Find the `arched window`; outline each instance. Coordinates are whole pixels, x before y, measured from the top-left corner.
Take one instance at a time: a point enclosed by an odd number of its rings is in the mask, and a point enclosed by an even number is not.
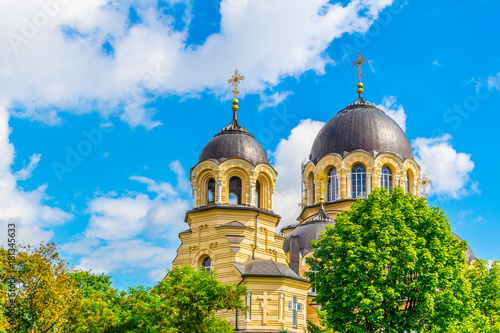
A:
[[[408,172],[406,174],[406,180],[405,189],[406,193],[410,193],[411,186],[410,181],[410,176]]]
[[[382,188],[386,188],[389,193],[392,193],[392,172],[390,168],[386,166],[383,166],[382,169],[382,175],[380,181],[380,187]]]
[[[339,197],[339,186],[337,176],[336,169],[334,166],[328,173],[329,178],[328,179],[328,191],[327,200],[330,201],[334,201],[338,199]]]
[[[367,198],[366,191],[366,170],[364,166],[359,164],[355,166],[354,166],[352,170],[352,197],[356,199],[357,198],[361,197],[363,198]]]
[[[263,208],[261,206],[261,187],[259,181],[256,181],[255,194],[255,206],[259,208]]]
[[[202,264],[202,268],[209,272],[212,272],[213,268],[211,264],[211,258],[209,257],[207,257],[203,259]]]
[[[236,177],[231,177],[229,183],[229,204],[233,204],[237,205],[241,204],[242,183],[240,178]]]
[[[216,179],[212,178],[208,181],[207,188],[207,205],[213,205],[215,200],[215,180]]]

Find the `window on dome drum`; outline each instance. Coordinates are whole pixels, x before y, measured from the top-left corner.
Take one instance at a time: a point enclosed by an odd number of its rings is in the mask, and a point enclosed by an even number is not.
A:
[[[207,188],[207,205],[213,205],[215,200],[215,180],[216,179],[212,178],[208,181]]]
[[[389,193],[392,193],[392,172],[390,168],[386,166],[383,166],[382,169],[382,174],[380,182],[380,187],[382,188],[386,188]]]
[[[366,169],[363,165],[357,164],[359,165],[354,166],[352,170],[352,197],[356,199],[357,198],[361,197],[363,198],[367,198],[366,191]]]
[[[261,187],[259,181],[256,181],[255,194],[255,206],[258,208],[262,208],[261,205],[261,199],[260,201],[261,194],[260,196],[261,191]]]
[[[211,264],[211,258],[209,257],[205,257],[207,258],[203,259],[202,266],[202,268],[209,272],[212,272],[213,268]]]
[[[406,180],[405,189],[406,193],[410,193],[410,177],[408,171],[406,174]]]
[[[327,200],[330,201],[334,201],[338,199],[339,197],[339,186],[337,176],[336,168],[334,166],[328,173],[329,178],[328,179],[328,196]]]
[[[240,178],[236,177],[231,177],[229,183],[229,204],[237,204],[237,205],[241,204],[242,183]]]

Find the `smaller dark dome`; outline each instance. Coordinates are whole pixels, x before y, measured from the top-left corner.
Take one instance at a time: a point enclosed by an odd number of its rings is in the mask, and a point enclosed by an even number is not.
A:
[[[224,128],[209,141],[203,149],[199,158],[199,162],[206,160],[216,160],[219,164],[225,160],[233,158],[239,158],[247,161],[251,163],[255,166],[262,163],[269,164],[268,156],[263,148],[258,142],[253,135],[250,134],[247,129],[243,128],[237,120],[238,100],[234,98],[233,103],[233,120],[228,126]]]
[[[325,212],[322,206],[321,206],[320,210],[316,216],[312,219],[298,226],[291,232],[287,235],[283,244],[283,249],[286,253],[290,253],[290,242],[292,236],[299,236],[299,252],[302,257],[313,250],[311,243],[314,240],[318,240],[320,233],[325,231],[327,225],[335,225],[335,220],[331,219]]]
[[[231,158],[241,158],[251,163],[255,166],[261,163],[265,163],[269,164],[268,156],[262,146],[258,142],[253,135],[242,131],[225,131],[214,136],[214,138],[209,141],[202,151],[199,158],[199,162],[211,159],[215,160],[219,163]]]

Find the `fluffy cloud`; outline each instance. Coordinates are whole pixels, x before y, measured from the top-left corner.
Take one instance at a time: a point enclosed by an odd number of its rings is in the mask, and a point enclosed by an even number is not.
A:
[[[32,177],[32,173],[37,166],[41,158],[41,154],[35,154],[30,157],[30,161],[28,165],[22,169],[14,173],[16,180],[26,180]]]
[[[275,196],[277,213],[282,216],[282,221],[279,226],[285,226],[294,223],[300,208],[298,205],[301,201],[301,171],[300,167],[303,162],[309,160],[309,155],[314,140],[319,131],[325,123],[308,119],[300,122],[291,132],[288,138],[281,140],[276,149],[272,154],[275,162],[274,166],[278,173],[278,179],[276,185],[276,192]]]
[[[488,77],[487,81],[488,87],[490,90],[495,89],[500,90],[500,74],[499,72],[496,76],[492,76]]]
[[[286,91],[282,92],[275,92],[274,94],[268,95],[267,95],[263,93],[260,94],[260,104],[258,109],[259,111],[276,106],[283,102],[292,92],[290,91]]]
[[[210,35],[202,45],[188,45],[189,23],[192,17],[190,1],[166,1],[167,6],[184,4],[185,12],[181,20],[184,28],[178,29],[179,18],[172,17],[159,8],[159,2],[152,0],[110,2],[106,0],[5,0],[0,3],[0,34],[7,37],[0,39],[0,48],[5,51],[0,54],[0,98],[8,101],[12,114],[52,124],[59,124],[58,112],[88,113],[96,109],[104,116],[117,116],[132,126],[156,127],[160,123],[153,120],[155,111],[145,107],[152,97],[161,94],[188,94],[207,90],[220,91],[230,73],[237,67],[244,73],[248,73],[246,84],[252,92],[259,92],[278,83],[285,77],[298,76],[310,69],[323,74],[326,64],[333,62],[323,53],[331,42],[345,33],[366,32],[381,10],[392,4],[392,0],[353,0],[346,5],[332,4],[327,0],[267,0],[263,1],[235,0],[222,0],[220,4],[220,32]],[[129,17],[132,6],[139,18],[132,23]]]
[[[176,186],[163,182],[157,182],[147,177],[137,176],[130,177],[131,180],[147,185],[147,191],[152,193],[151,197],[143,193],[131,192],[119,197],[115,192],[97,196],[88,203],[88,211],[91,215],[88,227],[76,242],[65,244],[62,248],[66,254],[80,257],[77,269],[91,270],[98,272],[111,273],[114,279],[120,284],[128,285],[125,280],[129,271],[140,272],[149,269],[149,276],[153,282],[157,282],[158,278],[171,263],[174,257],[179,244],[178,233],[188,227],[183,221],[185,212],[190,208],[190,201],[182,198],[189,194],[189,182],[186,177],[185,171],[177,160],[170,164],[170,168],[178,177]],[[157,245],[158,240],[162,245]]]
[[[434,138],[418,138],[412,141],[412,145],[417,163],[421,166],[421,171],[429,176],[433,181],[432,185],[434,191],[430,194],[444,195],[455,198],[465,195],[470,191],[477,191],[477,183],[470,182],[470,174],[474,168],[474,163],[471,159],[471,154],[459,153],[452,147],[451,142],[452,137],[448,134],[445,134],[440,137]]]
[[[30,177],[40,158],[40,154],[36,154],[31,157],[29,165],[13,174],[11,169],[15,152],[14,146],[9,142],[9,135],[11,130],[8,125],[9,115],[6,109],[0,106],[0,216],[2,232],[0,232],[0,244],[3,245],[7,244],[7,236],[5,232],[7,229],[7,223],[16,223],[16,234],[18,242],[37,244],[43,241],[48,241],[53,237],[53,233],[50,228],[54,226],[64,223],[72,218],[72,215],[56,207],[53,207],[46,203],[48,196],[46,193],[47,185],[43,184],[33,191],[26,191],[17,184],[17,180],[24,180]]]
[[[404,130],[402,131],[406,131],[406,119],[407,117],[404,109],[402,105],[397,104],[397,98],[393,96],[384,96],[381,105],[376,106],[381,109],[397,123]]]

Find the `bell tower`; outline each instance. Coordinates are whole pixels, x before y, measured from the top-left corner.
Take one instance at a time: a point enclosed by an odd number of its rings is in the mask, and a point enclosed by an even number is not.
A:
[[[301,332],[306,326],[306,311],[293,311],[288,319],[285,309],[286,301],[305,306],[307,290],[310,284],[290,269],[287,264],[287,258],[283,250],[284,236],[274,231],[281,218],[274,211],[274,196],[277,173],[270,164],[266,153],[255,137],[239,124],[237,113],[239,109],[238,93],[238,84],[245,78],[236,70],[233,77],[227,82],[233,86],[232,121],[209,141],[201,152],[198,163],[191,170],[190,176],[193,198],[193,208],[186,213],[185,221],[190,228],[179,234],[182,243],[178,250],[173,265],[187,264],[197,269],[216,270],[218,280],[225,284],[233,283],[247,286],[248,292],[245,301],[250,310],[245,313],[228,313],[226,318],[238,328],[247,332],[258,332],[263,329],[279,330],[282,325],[298,328]]]

